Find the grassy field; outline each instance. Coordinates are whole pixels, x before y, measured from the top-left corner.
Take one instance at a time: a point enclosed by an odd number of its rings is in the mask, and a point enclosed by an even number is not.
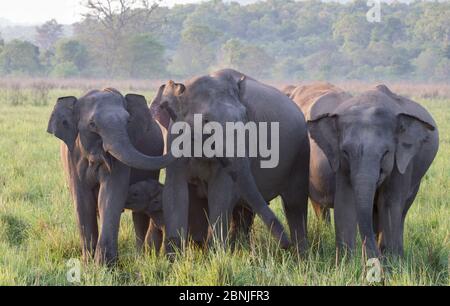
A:
[[[66,277],[68,260],[81,257],[81,252],[71,200],[63,178],[58,155],[59,141],[45,132],[48,119],[57,96],[80,95],[84,89],[42,88],[36,86],[34,90],[23,89],[18,93],[0,89],[0,285],[70,285]],[[336,264],[333,227],[317,221],[310,209],[309,226],[309,236],[311,247],[306,259],[299,259],[291,252],[278,250],[259,219],[254,227],[252,245],[243,246],[233,253],[221,251],[203,253],[190,249],[172,264],[163,257],[137,254],[134,248],[134,234],[130,214],[125,214],[122,220],[119,245],[120,261],[117,269],[111,270],[90,264],[82,264],[81,285],[366,285],[366,270],[359,254],[347,261]],[[384,285],[449,285],[450,217],[450,97],[425,98],[420,97],[416,99],[429,109],[437,121],[441,136],[440,152],[431,169],[423,181],[422,188],[407,218],[405,234],[405,259],[387,262]],[[279,200],[275,200],[271,207],[284,220]],[[151,96],[150,91],[144,91],[149,100]]]

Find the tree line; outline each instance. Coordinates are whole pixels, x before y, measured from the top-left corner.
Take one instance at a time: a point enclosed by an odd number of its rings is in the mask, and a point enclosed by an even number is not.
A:
[[[446,81],[450,80],[450,2],[425,2],[382,4],[381,23],[369,23],[365,15],[369,9],[365,1],[357,1],[347,4],[313,1],[271,0],[245,5],[214,0],[198,4],[178,5],[171,8],[158,6],[160,1],[140,1],[138,6],[136,0],[88,0],[84,2],[87,12],[82,21],[73,25],[73,34],[69,37],[63,36],[63,27],[53,20],[36,28],[36,33],[34,42],[17,40],[6,42],[0,38],[0,75],[29,75],[34,76],[132,78],[140,79],[145,78],[185,77],[224,67],[236,68],[255,77],[287,79],[362,79],[366,80],[387,79]]]

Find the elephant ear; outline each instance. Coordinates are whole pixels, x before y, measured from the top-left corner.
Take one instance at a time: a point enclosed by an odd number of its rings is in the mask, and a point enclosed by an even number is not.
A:
[[[47,132],[53,135],[63,141],[67,146],[70,152],[72,152],[74,148],[76,139],[78,134],[77,120],[75,117],[75,113],[74,109],[77,102],[77,98],[71,96],[69,97],[65,97],[59,98],[55,106],[50,118],[48,125]]]
[[[337,107],[352,97],[350,95],[344,92],[330,92],[319,97],[312,105],[308,112],[306,112],[308,121],[308,126],[311,137],[324,152],[332,168],[336,172],[339,168],[340,164],[339,143],[339,136],[337,126],[338,115],[334,113]]]
[[[337,115],[324,114],[322,117],[317,117],[312,120],[308,120],[308,126],[311,137],[323,151],[327,157],[331,167],[335,172],[339,169],[340,163],[338,132],[336,127]]]
[[[152,102],[150,107],[150,111],[154,119],[158,121],[161,125],[168,129],[170,122],[170,117],[168,112],[162,106],[162,98],[166,85],[162,85],[159,89],[156,96]]]
[[[174,105],[178,102],[178,97],[182,96],[186,90],[185,84],[176,83],[170,80],[167,84],[163,85],[159,88],[158,92],[151,104],[150,111],[153,117],[163,126],[168,129],[170,124],[170,120],[176,121],[177,118],[176,111],[178,109],[178,105]]]
[[[398,123],[397,134],[396,164],[398,169],[401,174],[405,173],[411,161],[420,149],[423,143],[427,141],[430,131],[436,130],[436,123],[426,109],[417,103],[407,98],[395,94],[385,85],[378,85],[376,89],[390,97],[399,106],[397,112]]]
[[[146,100],[144,96],[140,95],[133,94],[129,94],[125,96],[126,104],[126,108],[131,117],[130,128],[134,129],[143,128],[148,129],[150,121],[150,113],[148,105]]]

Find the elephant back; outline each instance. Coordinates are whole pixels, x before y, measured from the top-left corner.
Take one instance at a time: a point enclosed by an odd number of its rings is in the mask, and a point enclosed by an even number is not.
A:
[[[315,83],[309,85],[301,86],[297,87],[292,94],[291,98],[304,113],[308,121],[313,117],[312,113],[317,113],[321,111],[320,109],[312,109],[316,104],[318,105],[316,108],[326,107],[331,109],[336,107],[343,102],[352,96],[333,84],[327,83]]]

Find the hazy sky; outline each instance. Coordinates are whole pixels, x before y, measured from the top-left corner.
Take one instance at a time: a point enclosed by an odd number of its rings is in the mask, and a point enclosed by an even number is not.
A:
[[[15,23],[28,24],[32,24],[41,23],[54,18],[60,23],[69,24],[79,20],[82,9],[79,3],[84,0],[0,0],[0,18],[5,18]],[[163,5],[169,6],[175,4],[198,2],[203,0],[164,0]]]

